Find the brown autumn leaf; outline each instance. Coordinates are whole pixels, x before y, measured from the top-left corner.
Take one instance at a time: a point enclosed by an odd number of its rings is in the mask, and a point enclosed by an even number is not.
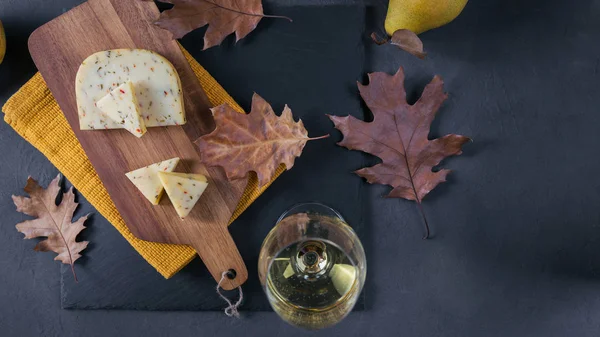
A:
[[[423,60],[427,54],[423,50],[423,44],[421,40],[415,33],[410,30],[406,29],[401,29],[394,32],[390,40],[390,44],[394,45]]]
[[[73,213],[79,204],[74,201],[73,187],[63,195],[61,203],[56,206],[56,199],[61,189],[59,185],[60,174],[49,185],[47,189],[42,188],[37,181],[29,177],[24,190],[31,197],[12,196],[13,201],[17,208],[17,211],[36,218],[32,220],[27,220],[16,225],[17,230],[25,235],[25,239],[48,237],[35,246],[34,251],[53,251],[58,254],[54,259],[70,265],[76,282],[77,278],[74,268],[74,262],[81,257],[80,252],[87,247],[88,241],[76,242],[76,236],[86,227],[82,224],[87,220],[89,214],[81,217],[76,221],[72,223]]]
[[[160,27],[169,30],[175,39],[179,39],[195,29],[208,25],[204,38],[204,50],[219,44],[229,35],[235,32],[236,42],[243,38],[256,28],[259,22],[263,17],[291,19],[282,16],[264,15],[261,0],[159,0],[163,2],[173,4],[173,8],[162,12],[156,24]]]
[[[302,121],[295,122],[290,108],[286,105],[280,117],[276,115],[268,102],[255,93],[252,100],[252,106],[250,114],[241,114],[226,104],[221,105],[211,109],[215,120],[216,126],[215,130],[209,134],[201,137],[194,143],[199,147],[202,161],[209,166],[222,166],[230,180],[243,178],[247,177],[248,172],[253,171],[257,174],[259,187],[263,186],[270,181],[279,165],[283,162],[288,170],[292,168],[296,157],[300,155],[307,141],[329,137],[329,135],[310,139]]]
[[[423,198],[440,183],[445,181],[450,170],[444,169],[434,172],[433,167],[439,164],[445,157],[462,154],[461,146],[471,139],[464,136],[452,134],[432,140],[428,139],[431,124],[439,108],[448,96],[443,90],[443,81],[438,75],[426,86],[419,100],[413,105],[407,104],[404,84],[404,73],[401,67],[394,76],[381,72],[369,74],[369,85],[357,84],[363,99],[374,115],[373,122],[365,122],[351,116],[342,117],[329,116],[336,128],[340,130],[344,137],[338,145],[372,154],[380,158],[382,163],[355,172],[370,183],[390,185],[394,187],[387,197],[402,198],[416,201],[423,217],[426,227],[426,239],[429,235],[429,227],[421,205]]]
[[[371,38],[379,45],[389,43],[396,46],[417,57],[420,59],[424,59],[427,54],[423,50],[423,44],[420,38],[413,32],[407,29],[401,29],[394,32],[390,39],[381,40],[375,33],[371,33]]]

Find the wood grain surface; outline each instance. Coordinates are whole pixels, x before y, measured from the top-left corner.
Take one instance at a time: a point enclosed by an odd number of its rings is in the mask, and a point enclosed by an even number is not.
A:
[[[192,141],[214,129],[214,122],[209,109],[210,104],[198,81],[182,53],[176,41],[171,39],[170,33],[151,24],[160,16],[155,3],[138,0],[123,1],[115,0],[90,0],[36,29],[29,38],[29,49],[34,61],[53,94],[129,229],[140,239],[158,242],[190,245],[195,248],[214,278],[218,281],[225,270],[234,269],[237,275],[233,280],[227,280],[222,287],[226,289],[233,289],[247,280],[247,270],[234,242],[227,229],[227,224],[247,184],[246,180],[228,181],[220,168],[208,168],[202,165],[199,155]],[[82,61],[94,52],[117,48],[137,48],[153,50],[171,61],[179,73],[183,87],[187,124],[183,126],[149,128],[147,133],[139,139],[124,130],[80,131],[75,94],[75,75]],[[125,176],[128,171],[176,156],[182,159],[175,171],[205,174],[209,180],[208,187],[196,206],[185,220],[180,220],[166,194],[158,206],[152,206]]]

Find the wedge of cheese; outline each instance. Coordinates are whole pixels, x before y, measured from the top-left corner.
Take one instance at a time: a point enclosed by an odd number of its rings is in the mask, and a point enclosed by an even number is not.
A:
[[[122,124],[115,122],[97,107],[97,102],[120,85],[128,81],[132,81],[136,91],[139,109],[147,127],[181,125],[186,123],[180,79],[173,65],[162,56],[149,50],[135,49],[114,49],[95,53],[84,60],[79,69],[76,76],[76,95],[80,126],[81,130],[108,129],[123,128]]]
[[[113,90],[103,98],[97,102],[97,107],[115,122],[122,125],[128,131],[137,137],[141,137],[146,131],[145,123],[139,112],[138,106],[138,102],[136,98],[133,85],[131,81],[127,81]]]
[[[330,277],[332,282],[339,295],[343,296],[347,294],[355,284],[357,269],[355,266],[347,264],[335,264],[332,268],[330,272]]]
[[[164,191],[163,186],[158,176],[158,172],[170,172],[174,170],[180,159],[178,158],[173,158],[157,163],[126,173],[126,175],[129,179],[140,191],[153,205],[158,205]]]
[[[166,192],[175,208],[178,215],[183,219],[188,215],[208,185],[206,177],[200,174],[179,173],[169,172],[159,172],[158,175]]]

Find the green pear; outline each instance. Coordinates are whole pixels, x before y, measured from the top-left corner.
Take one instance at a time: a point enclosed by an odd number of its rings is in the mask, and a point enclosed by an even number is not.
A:
[[[0,20],[0,64],[1,64],[5,55],[6,47],[6,39],[2,23]]]
[[[388,34],[392,36],[395,31],[402,29],[407,29],[417,34],[445,25],[455,19],[462,11],[468,0],[390,0],[387,15],[385,21],[385,29]]]

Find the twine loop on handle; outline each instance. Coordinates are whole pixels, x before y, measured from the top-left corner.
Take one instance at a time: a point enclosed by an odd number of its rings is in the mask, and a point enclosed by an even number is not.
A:
[[[240,316],[238,308],[242,302],[243,298],[243,294],[241,286],[238,286],[239,293],[239,297],[238,301],[234,304],[226,297],[222,294],[220,290],[222,282],[232,273],[229,271],[224,271],[220,280],[216,288],[217,293],[223,300],[227,302],[228,307],[223,310],[227,316],[232,317],[239,318]]]

